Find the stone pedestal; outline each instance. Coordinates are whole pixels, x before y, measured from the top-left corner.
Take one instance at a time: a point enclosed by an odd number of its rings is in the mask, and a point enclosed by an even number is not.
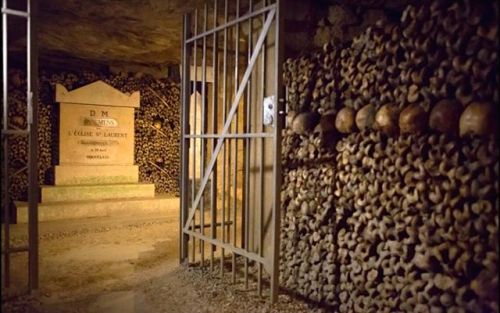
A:
[[[54,173],[55,181],[55,185],[69,185],[92,184],[132,183],[138,182],[139,177],[138,173],[139,171],[137,165],[63,165],[61,166],[55,166]]]
[[[39,206],[39,220],[43,221],[60,219],[90,217],[129,213],[136,214],[143,212],[150,213],[155,210],[160,210],[167,199],[155,197],[155,184],[139,183],[138,166],[134,164],[134,109],[140,106],[140,96],[139,91],[129,95],[120,92],[102,81],[98,81],[69,92],[60,83],[56,87],[56,100],[59,104],[59,165],[54,167],[55,186],[41,186],[41,202]],[[27,222],[27,205],[18,202],[18,222]]]

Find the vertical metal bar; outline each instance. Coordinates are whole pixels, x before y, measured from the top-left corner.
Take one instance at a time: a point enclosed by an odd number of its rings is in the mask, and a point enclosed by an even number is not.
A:
[[[272,237],[273,250],[272,254],[271,295],[271,302],[274,303],[278,300],[279,286],[279,264],[280,242],[280,230],[281,218],[280,209],[281,197],[280,193],[281,189],[282,174],[281,167],[281,131],[283,126],[284,116],[279,112],[282,112],[284,94],[282,84],[282,67],[284,55],[283,49],[284,47],[284,38],[281,34],[284,24],[284,19],[282,13],[283,1],[277,0],[276,5],[277,9],[275,19],[275,42],[274,83],[276,95],[276,104],[274,110],[275,121],[274,130],[274,140],[273,151],[274,155],[273,176],[274,180],[273,187],[273,204],[272,219],[273,223],[272,232]]]
[[[8,105],[7,101],[8,97],[8,83],[7,78],[8,66],[7,62],[8,58],[7,39],[8,35],[7,24],[7,14],[4,12],[2,12],[2,54],[3,70],[2,74],[3,82],[3,129],[7,131],[7,115]],[[2,11],[7,9],[7,0],[2,0]]]
[[[181,144],[181,204],[180,242],[180,263],[184,263],[188,261],[188,249],[189,237],[185,235],[183,230],[185,221],[187,216],[188,206],[188,196],[189,160],[189,146],[190,140],[185,137],[189,132],[190,83],[190,61],[188,44],[185,42],[189,35],[190,23],[190,15],[185,13],[184,18],[182,46],[182,97],[181,110],[182,128],[181,135],[182,137]]]
[[[247,251],[249,251],[249,200],[250,170],[249,162],[250,162],[251,139],[246,139],[244,143],[245,158],[244,178],[245,180],[243,192],[243,198],[244,202],[243,206],[244,214],[244,220],[243,224],[244,234],[242,234],[243,242],[242,246]],[[250,78],[247,84],[246,114],[245,130],[246,134],[251,132],[250,119],[252,111],[251,109],[252,105],[251,100],[251,83],[252,79]],[[252,17],[248,21],[249,28],[248,31],[247,54],[247,65],[252,53]],[[244,266],[245,274],[245,288],[248,289],[248,264],[249,260],[245,256],[245,262]],[[249,13],[252,13],[253,9],[253,1],[249,0]]]
[[[197,134],[197,42],[198,41],[194,40],[193,45],[193,51],[194,73],[193,86],[194,102],[193,127],[192,125],[193,134]],[[192,206],[194,206],[194,197],[196,193],[196,138],[193,138],[193,145],[192,149],[193,157],[193,162],[192,169],[193,167],[192,182]],[[192,237],[192,248],[193,264],[196,260],[196,238]],[[194,24],[195,36],[197,35],[198,25],[198,12],[195,8],[194,15]],[[192,230],[195,231],[196,221],[196,213],[193,217]]]
[[[217,107],[218,98],[218,33],[214,31],[213,38],[213,66],[212,71],[213,75],[212,109],[213,114],[212,117],[212,122],[213,134],[217,133],[217,122],[218,106]],[[217,223],[217,176],[218,172],[217,167],[217,162],[214,166],[215,170],[212,172],[211,191],[211,238],[215,239],[217,235],[216,225]],[[214,0],[214,29],[218,26],[217,22],[218,10],[218,1]],[[214,254],[215,246],[212,244],[210,251],[210,269],[213,270]],[[215,149],[215,139],[213,139],[211,148],[213,153]]]
[[[184,94],[185,80],[185,66],[186,66],[184,58],[185,56],[185,49],[186,15],[188,14],[183,14],[183,34],[181,38],[181,100],[180,104],[181,122],[181,134],[180,149],[181,163],[180,172],[181,174],[179,184],[180,193],[179,216],[180,216],[179,223],[179,263],[182,264],[184,256],[183,252],[184,244],[183,236],[184,208],[184,196],[185,192],[184,185],[184,166],[185,168],[184,157],[185,136],[184,123],[185,111],[184,106],[185,92]]]
[[[259,244],[258,246],[259,254],[262,258],[263,254],[263,221],[264,209],[263,211],[264,203],[264,179],[263,175],[264,163],[264,155],[265,157],[264,148],[264,138],[259,139],[260,153],[260,161],[259,170],[260,190],[259,194],[260,206],[259,204],[258,237]],[[261,84],[262,94],[260,98],[261,102],[263,100],[266,94],[266,48],[267,50],[266,40],[264,43],[262,50],[261,77]],[[262,284],[263,264],[259,262],[258,267],[258,295],[262,297]],[[263,114],[261,105],[259,105],[260,117],[260,123],[259,130],[262,134],[264,131],[263,122],[262,118]],[[266,6],[266,0],[263,0],[263,5]],[[263,20],[265,20],[265,14],[262,15]],[[259,122],[259,119],[256,120]]]
[[[232,141],[230,138],[226,138],[228,151],[227,162],[227,211],[226,209],[228,223],[231,220],[231,185],[232,169],[231,165],[232,155]],[[231,228],[229,223],[226,228],[226,237],[228,242],[231,242]],[[228,80],[228,93],[227,97],[232,100],[232,95],[230,87],[232,82],[231,76],[229,75]],[[228,28],[228,38],[229,42],[228,44],[230,49],[230,43],[232,43],[232,29]],[[229,56],[227,62],[228,60],[229,73],[233,67],[232,66],[231,56]],[[230,110],[231,102],[232,101],[228,101],[226,111]],[[232,120],[228,123],[232,126]],[[231,128],[230,126],[228,132],[230,133]]]
[[[227,101],[226,97],[227,89],[227,27],[224,27],[223,59],[223,88],[222,92],[223,112],[222,114],[223,118],[223,125],[226,121],[226,105]],[[226,233],[225,229],[226,223],[226,197],[225,193],[226,185],[226,152],[227,150],[225,145],[224,147],[223,155],[222,178],[222,237],[222,241],[225,242],[226,240]],[[225,252],[223,248],[221,248],[221,254],[220,273],[222,278],[224,271],[224,262]],[[224,24],[227,24],[228,16],[228,0],[224,0]]]
[[[7,288],[10,284],[10,232],[9,191],[9,169],[8,165],[9,159],[8,155],[9,149],[9,137],[7,136],[2,137],[4,161],[3,166],[3,181],[2,204],[4,212],[4,253],[3,255],[4,259],[3,266],[4,264],[4,283]]]
[[[9,143],[8,134],[2,135],[3,153],[4,158],[3,163],[3,183],[2,204],[4,212],[4,239],[5,243],[4,248],[4,263],[3,261],[4,269],[4,282],[6,287],[9,287],[10,283],[10,229],[9,194],[9,165],[8,167],[9,159]],[[7,77],[8,69],[7,28],[7,14],[2,11],[2,59],[3,65],[2,69],[3,87],[3,129],[5,132],[8,128],[8,84]],[[2,0],[2,10],[7,9],[7,0]]]
[[[29,111],[28,121],[32,123],[28,125],[30,133],[29,134],[28,187],[29,221],[29,287],[30,291],[38,289],[39,276],[38,257],[38,196],[39,192],[38,171],[38,84],[37,31],[37,10],[38,1],[28,0],[27,37],[27,60],[28,86],[27,90]]]
[[[206,132],[206,109],[205,111],[206,103],[206,85],[205,87],[206,79],[206,36],[203,36],[202,67],[202,93],[201,97],[202,101],[201,114],[201,126],[200,133],[203,134]],[[204,220],[204,203],[205,198],[203,195],[200,205],[200,226],[201,234],[204,235],[205,225]],[[205,140],[201,137],[201,145],[200,174],[204,173],[205,153]],[[206,32],[207,28],[207,9],[208,11],[206,1],[204,5],[203,24],[203,32]],[[200,239],[201,261],[201,266],[204,266],[204,241]]]
[[[234,146],[234,165],[233,188],[233,242],[234,246],[237,246],[237,235],[236,237],[237,229],[237,186],[238,154],[238,141],[236,138]],[[235,78],[234,87],[235,96],[238,90],[239,76],[238,78],[239,72],[239,23],[237,23],[235,27],[235,73],[234,80]],[[236,280],[236,255],[237,254],[233,253],[232,258],[232,278],[234,284]],[[234,116],[235,133],[239,132],[238,131],[238,109]],[[236,20],[239,16],[240,4],[239,0],[236,0]]]

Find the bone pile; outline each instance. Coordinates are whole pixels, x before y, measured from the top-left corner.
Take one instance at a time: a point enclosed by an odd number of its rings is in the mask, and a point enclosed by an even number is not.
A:
[[[498,97],[497,48],[497,3],[490,1],[433,1],[405,8],[400,23],[378,22],[345,47],[329,43],[320,51],[284,63],[284,78],[288,92],[287,128],[283,132],[283,163],[281,255],[280,280],[284,287],[314,301],[326,304],[337,312],[498,312],[498,210],[499,148],[497,144]]]

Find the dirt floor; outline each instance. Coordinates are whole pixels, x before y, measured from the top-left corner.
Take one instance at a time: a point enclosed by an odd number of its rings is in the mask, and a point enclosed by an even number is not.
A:
[[[253,283],[247,291],[241,281],[232,284],[229,272],[221,279],[218,272],[200,268],[179,266],[178,253],[178,220],[176,211],[169,215],[136,217],[101,218],[40,223],[40,288],[37,292],[27,296],[16,296],[17,291],[2,289],[2,312],[74,313],[87,312],[91,313],[168,312],[324,312],[325,310],[306,303],[285,294],[280,294],[278,304],[270,305],[267,297],[258,297]],[[13,286],[19,286],[26,284],[27,254],[12,256],[13,278]],[[13,241],[16,245],[26,241],[26,226],[17,225],[12,228]]]

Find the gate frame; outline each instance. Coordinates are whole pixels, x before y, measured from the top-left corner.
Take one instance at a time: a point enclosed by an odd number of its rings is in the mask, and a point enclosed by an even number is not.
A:
[[[39,185],[38,176],[38,41],[38,31],[37,27],[38,1],[34,0],[26,0],[26,11],[10,9],[7,6],[7,0],[2,0],[2,51],[3,55],[2,62],[3,94],[3,126],[1,132],[4,160],[2,167],[4,173],[2,195],[2,204],[4,211],[4,235],[5,244],[1,252],[3,259],[2,265],[4,269],[4,281],[5,287],[10,287],[10,253],[28,252],[28,292],[32,292],[39,288],[39,259],[38,214]],[[7,20],[9,16],[19,18],[25,18],[27,27],[26,31],[27,53],[26,65],[27,81],[27,93],[26,97],[27,103],[27,129],[9,129],[8,120],[8,44],[7,37],[8,33]],[[27,161],[28,179],[28,246],[10,247],[10,215],[9,178],[9,136],[28,136],[28,157]]]
[[[258,290],[261,294],[261,282],[262,265],[267,265],[270,270],[270,299],[272,303],[277,302],[279,287],[279,268],[282,170],[281,165],[281,151],[282,131],[284,124],[284,101],[285,89],[282,83],[282,67],[284,55],[284,38],[281,33],[284,25],[282,10],[284,0],[277,0],[272,5],[263,0],[263,8],[253,11],[253,0],[249,0],[249,13],[239,16],[239,0],[236,1],[237,15],[233,20],[227,21],[228,0],[224,0],[224,22],[217,26],[217,0],[214,0],[214,24],[212,29],[207,30],[207,6],[205,2],[203,31],[198,34],[197,18],[198,14],[195,9],[194,26],[194,34],[190,34],[191,16],[188,12],[183,17],[183,34],[181,48],[182,53],[181,108],[181,159],[180,235],[180,264],[189,265],[188,247],[190,236],[193,240],[193,252],[195,238],[200,240],[202,263],[203,267],[203,242],[212,245],[210,265],[213,269],[213,248],[218,247],[233,253],[233,282],[235,282],[235,254],[245,257],[245,286],[248,286],[248,260],[259,262]],[[202,198],[210,176],[216,178],[218,157],[227,138],[242,138],[244,146],[251,138],[260,139],[262,148],[264,139],[273,139],[272,219],[270,228],[273,250],[267,258],[263,257],[262,235],[260,235],[259,253],[254,253],[245,248],[239,248],[214,237],[214,215],[212,215],[211,236],[196,232],[194,217],[199,206],[203,206]],[[224,59],[227,54],[227,30],[232,26],[237,26],[261,15],[264,21],[255,46],[251,47],[251,38],[248,50],[248,64],[242,79],[238,82],[238,50],[239,33],[236,31],[236,42],[235,83],[238,87],[231,102],[230,110],[221,132],[210,134],[191,134],[189,122],[190,114],[190,88],[191,48],[194,52],[194,84],[198,82],[196,60],[197,40],[203,40],[202,88],[205,88],[206,42],[210,36],[214,37],[214,51],[216,51],[217,33],[224,31]],[[265,63],[266,39],[274,21],[275,43],[274,86],[276,103],[274,107],[273,132],[264,132],[261,125],[261,132],[251,133],[246,129],[241,133],[227,133],[246,88],[250,88],[251,75],[260,53],[264,53],[262,67],[264,74],[266,67]],[[201,184],[189,210],[188,194],[189,186],[189,143],[192,138],[201,140],[208,139],[217,140],[217,145],[213,144],[212,155],[207,167],[201,165],[204,171]],[[242,227],[246,232],[244,241],[248,240],[248,226],[243,222]],[[212,205],[214,202],[214,179],[212,179]],[[201,213],[201,221],[200,230],[204,230],[203,213]],[[206,96],[203,89],[202,96],[202,103],[205,107]],[[245,179],[248,179],[248,164],[245,164]],[[224,77],[223,92],[224,98],[226,93],[226,82]],[[218,69],[214,77],[214,85],[217,86]],[[247,203],[248,194],[244,191],[243,201]],[[214,53],[214,74],[216,65],[215,61],[219,53]],[[223,253],[221,259],[221,276],[223,272]],[[215,108],[214,111],[214,120],[218,119]],[[224,74],[226,74],[226,64],[224,60]],[[261,222],[260,234],[264,228]],[[244,219],[248,218],[246,209]],[[248,30],[250,39],[252,30]],[[221,225],[224,233],[224,221]],[[214,94],[218,93],[215,86]],[[245,147],[243,153],[248,153]],[[260,173],[262,181],[262,166]]]

